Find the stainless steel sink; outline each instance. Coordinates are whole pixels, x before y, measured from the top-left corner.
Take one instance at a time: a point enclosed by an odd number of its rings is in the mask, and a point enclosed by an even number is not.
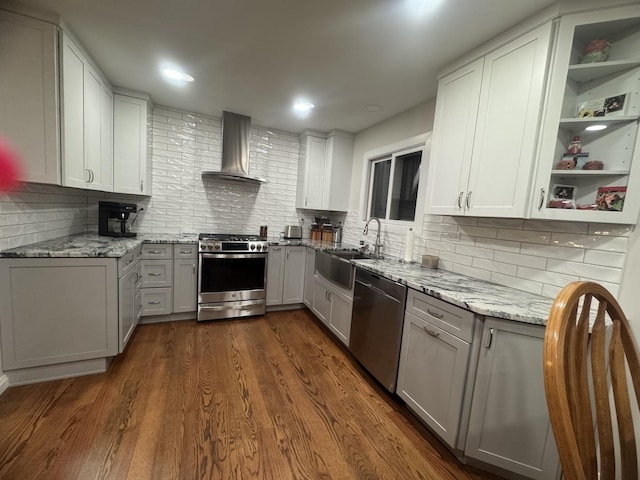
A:
[[[355,266],[350,263],[351,260],[358,259],[368,259],[373,257],[354,250],[335,250],[331,251],[318,251],[316,255],[315,266],[316,272],[326,279],[348,290],[352,290],[355,273]]]
[[[335,250],[327,252],[338,257],[349,260],[366,259],[371,259],[375,257],[365,254],[361,252],[350,250],[346,251]]]

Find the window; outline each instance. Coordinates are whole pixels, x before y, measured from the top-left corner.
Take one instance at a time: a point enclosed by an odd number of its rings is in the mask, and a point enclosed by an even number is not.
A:
[[[381,219],[409,222],[413,222],[415,218],[423,148],[406,150],[383,157],[371,160],[369,184],[368,212],[370,217],[377,217]]]

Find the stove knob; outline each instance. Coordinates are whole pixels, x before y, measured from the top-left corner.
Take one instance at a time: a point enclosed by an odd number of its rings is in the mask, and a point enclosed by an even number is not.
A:
[[[215,243],[213,246],[213,247],[215,250],[219,250],[221,249],[221,245],[219,243]]]
[[[213,245],[211,243],[207,243],[209,244],[206,244],[206,248],[209,250],[212,250],[213,249]]]
[[[263,247],[263,251],[264,251],[266,252],[268,248],[268,244],[264,244]]]
[[[257,247],[257,251],[261,251],[263,247],[262,244],[258,244]]]
[[[252,251],[256,249],[256,245],[252,243],[251,245],[250,243],[250,248]]]

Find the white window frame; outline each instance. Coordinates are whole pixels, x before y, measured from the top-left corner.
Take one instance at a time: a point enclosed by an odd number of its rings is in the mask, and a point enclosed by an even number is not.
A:
[[[428,167],[431,144],[431,132],[422,134],[365,152],[363,156],[359,218],[365,223],[368,218],[371,200],[369,194],[372,187],[372,165],[376,162],[391,159],[393,164],[395,157],[422,150],[422,154],[415,217],[413,222],[408,221],[379,219],[387,231],[397,233],[404,233],[411,227],[416,231],[420,231],[423,225]],[[394,172],[392,168],[389,181],[392,186]],[[391,188],[389,188],[388,195],[392,194]]]

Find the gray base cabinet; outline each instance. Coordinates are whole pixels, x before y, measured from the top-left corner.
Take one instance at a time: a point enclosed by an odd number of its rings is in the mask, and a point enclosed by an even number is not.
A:
[[[397,393],[417,415],[451,447],[454,448],[458,432],[470,349],[470,344],[407,312],[405,316]]]
[[[544,327],[490,318],[486,318],[484,326],[465,449],[466,456],[533,479],[556,479],[559,471],[559,459],[549,419],[544,390],[542,362]]]
[[[175,244],[173,254],[173,313],[195,312],[197,308],[197,268],[198,256],[197,244]]]
[[[139,322],[142,311],[140,303],[140,296],[142,280],[140,265],[141,248],[138,248],[118,260],[118,316],[119,320],[118,333],[118,352],[123,352],[135,328]]]
[[[116,259],[101,258],[89,259],[40,259],[28,258],[24,259],[3,259],[0,265],[0,328],[2,332],[2,366],[5,371],[61,363],[108,357],[116,355],[119,349],[118,334],[118,276]]]
[[[349,342],[351,327],[351,318],[353,307],[353,288],[349,291],[330,282],[316,274],[314,281],[312,310],[316,315],[342,343],[348,346]]]
[[[398,379],[397,393],[407,403],[408,407],[446,443],[452,448],[462,448],[458,443],[469,365],[471,346],[476,319],[473,313],[411,289],[408,289]]]
[[[266,306],[286,305],[297,304],[303,302],[306,262],[306,252],[307,248],[302,246],[271,246],[268,255],[267,269],[266,300]]]
[[[315,282],[315,262],[316,250],[312,248],[307,248],[305,254],[305,275],[303,295],[303,301],[306,306],[311,309],[313,305],[313,298]]]

